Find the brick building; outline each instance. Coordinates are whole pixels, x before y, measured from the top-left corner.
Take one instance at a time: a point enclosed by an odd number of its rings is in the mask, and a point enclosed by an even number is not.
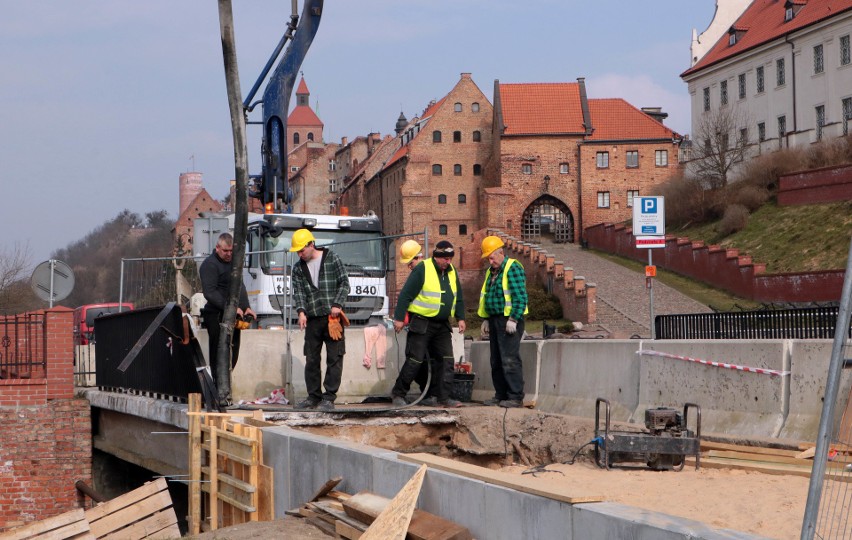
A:
[[[223,210],[222,204],[211,196],[203,187],[199,187],[197,194],[184,207],[183,200],[183,191],[181,191],[181,213],[175,223],[175,227],[172,232],[175,240],[175,255],[192,254],[194,229],[194,219],[198,217],[203,212],[219,212]],[[183,186],[183,179],[184,175],[181,175],[181,186]],[[197,173],[200,182],[201,173]]]

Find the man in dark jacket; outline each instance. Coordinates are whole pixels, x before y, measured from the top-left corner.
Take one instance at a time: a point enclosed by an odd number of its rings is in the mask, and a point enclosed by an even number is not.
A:
[[[399,406],[406,405],[405,396],[422,366],[432,358],[432,379],[438,404],[445,407],[459,407],[461,403],[451,398],[450,393],[454,375],[454,363],[450,317],[454,316],[458,323],[459,332],[463,334],[465,330],[464,309],[460,280],[451,262],[454,255],[453,245],[447,241],[440,241],[433,252],[433,256],[414,267],[403,287],[394,314],[394,328],[397,333],[404,329],[406,312],[409,316],[406,350],[407,357],[392,390],[393,405]]]
[[[208,331],[209,344],[209,362],[212,372],[212,376],[220,393],[219,397],[222,402],[230,401],[230,370],[226,361],[220,366],[217,356],[223,315],[228,298],[231,281],[231,272],[233,248],[233,236],[228,233],[222,233],[219,237],[214,252],[202,262],[199,271],[203,295],[207,302],[201,312],[203,322]],[[254,312],[250,309],[245,286],[241,283],[238,305],[236,312],[238,318],[256,317]],[[240,344],[240,330],[234,327],[232,335],[230,368],[234,367],[238,360]],[[221,367],[225,368],[226,372],[219,373]]]
[[[316,247],[312,233],[306,229],[299,229],[293,233],[290,251],[299,253],[300,262],[294,266],[292,276],[293,294],[293,308],[298,312],[299,328],[305,330],[304,354],[306,359],[305,379],[308,397],[297,404],[295,408],[333,410],[342,376],[345,341],[340,323],[343,307],[350,289],[348,275],[341,259],[330,249]],[[321,350],[324,343],[326,347],[326,372],[324,381],[321,380]],[[330,332],[330,326],[333,322],[340,333]]]

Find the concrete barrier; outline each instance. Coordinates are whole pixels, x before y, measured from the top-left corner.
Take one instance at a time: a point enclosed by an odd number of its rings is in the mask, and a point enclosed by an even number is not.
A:
[[[746,435],[757,437],[776,437],[781,429],[787,412],[788,376],[772,376],[716,367],[674,359],[642,355],[640,365],[639,388],[639,402],[634,414],[634,420],[642,422],[645,409],[662,406],[681,408],[687,402],[699,404],[702,415],[702,431],[707,432]],[[737,340],[692,342],[691,341],[642,341],[642,349],[717,362],[722,362],[776,370],[790,370],[786,340]]]
[[[472,397],[475,401],[484,401],[494,397],[494,389],[492,380],[490,360],[490,341],[476,341],[470,345],[470,361],[476,375]],[[539,368],[542,355],[541,351],[543,340],[523,340],[520,345],[520,356],[522,361],[524,380],[525,401],[537,401],[539,393]]]
[[[822,409],[828,370],[830,364],[833,340],[793,340],[790,345],[791,367],[789,409],[786,420],[779,436],[783,438],[810,441],[816,441]],[[845,409],[848,396],[847,390],[852,386],[852,373],[845,369],[841,375],[838,403],[835,414],[840,416]]]

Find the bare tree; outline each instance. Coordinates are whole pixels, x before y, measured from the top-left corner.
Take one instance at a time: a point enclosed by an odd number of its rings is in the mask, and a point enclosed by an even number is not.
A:
[[[748,128],[750,123],[748,114],[732,106],[725,106],[704,113],[693,135],[693,146],[691,152],[691,159],[688,165],[689,171],[707,187],[712,188],[725,187],[732,178],[732,174],[747,156],[750,146]]]
[[[30,265],[30,254],[28,245],[15,242],[11,247],[0,248],[0,312],[10,313],[19,311],[31,303],[32,293],[25,283],[26,273]]]

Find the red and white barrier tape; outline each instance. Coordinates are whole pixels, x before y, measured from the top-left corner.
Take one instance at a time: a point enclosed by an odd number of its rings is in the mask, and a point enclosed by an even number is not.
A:
[[[772,376],[785,376],[790,374],[790,371],[784,371],[761,368],[757,368],[727,363],[710,361],[689,357],[670,354],[657,351],[645,350],[641,350],[636,353],[642,355],[655,356],[693,362],[711,366],[761,374],[766,374]]]

